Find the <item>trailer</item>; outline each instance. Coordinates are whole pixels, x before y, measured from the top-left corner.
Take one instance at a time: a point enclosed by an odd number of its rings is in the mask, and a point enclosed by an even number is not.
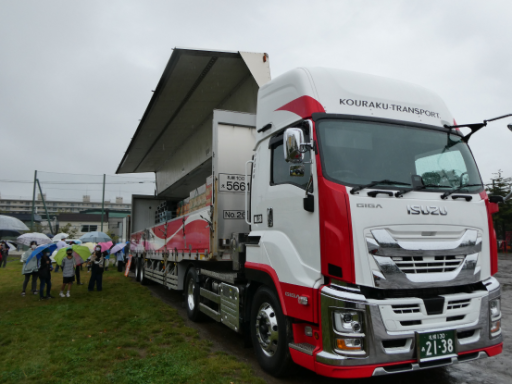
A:
[[[207,316],[244,335],[263,369],[276,376],[284,376],[295,363],[328,377],[357,378],[420,370],[493,356],[502,352],[500,284],[493,276],[497,271],[496,240],[491,215],[498,210],[498,198],[487,196],[467,142],[443,101],[431,91],[405,82],[336,69],[298,68],[271,80],[268,54],[262,53],[175,49],[116,173],[156,172],[156,192],[154,196],[133,195],[130,245],[136,280],[142,284],[155,283],[183,292],[188,316],[193,322]]]

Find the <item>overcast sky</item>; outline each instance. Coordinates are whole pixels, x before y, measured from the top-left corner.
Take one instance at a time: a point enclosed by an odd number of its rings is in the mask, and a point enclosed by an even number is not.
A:
[[[319,1],[239,1],[128,1],[58,1],[0,0],[0,180],[33,180],[34,170],[81,174],[114,174],[143,114],[174,47],[188,47],[269,53],[272,78],[298,66],[324,66],[352,70],[404,80],[428,87],[443,98],[459,124],[475,122],[512,112],[512,4],[511,0],[463,1]],[[500,168],[506,176],[512,176],[512,134],[506,127],[510,118],[491,124],[472,137],[470,144],[485,182]],[[32,185],[0,181],[1,197],[18,196],[31,197]],[[73,193],[54,189],[45,190],[49,198],[69,196]],[[111,189],[109,198],[121,193]]]

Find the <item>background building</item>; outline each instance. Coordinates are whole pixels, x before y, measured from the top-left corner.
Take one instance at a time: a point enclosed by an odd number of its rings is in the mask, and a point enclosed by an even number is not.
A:
[[[46,196],[44,195],[46,205],[49,215],[61,213],[78,213],[81,211],[91,209],[101,209],[102,205],[102,201],[91,201],[90,196],[84,195],[82,201],[46,200]],[[31,214],[32,210],[32,200],[14,199],[0,199],[0,212],[9,213],[15,213],[22,214],[27,213]],[[131,211],[131,204],[124,203],[122,197],[116,197],[116,201],[105,200],[105,209],[110,209],[127,211]],[[38,199],[35,201],[36,213],[40,215],[45,215],[45,211],[42,199],[40,195],[38,195]]]

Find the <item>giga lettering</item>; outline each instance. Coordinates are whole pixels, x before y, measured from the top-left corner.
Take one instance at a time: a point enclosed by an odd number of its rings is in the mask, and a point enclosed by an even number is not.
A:
[[[297,294],[291,293],[289,292],[285,292],[285,296],[291,297],[294,298],[299,298],[299,295]]]
[[[391,110],[401,112],[411,113],[419,115],[423,115],[431,117],[435,117],[440,118],[439,113],[431,111],[418,108],[404,106],[402,105],[374,102],[369,102],[365,100],[340,99],[340,105],[341,105],[372,108],[379,109]]]
[[[412,205],[408,205],[407,210],[408,214],[413,215],[447,215],[447,211],[445,207],[429,206]]]

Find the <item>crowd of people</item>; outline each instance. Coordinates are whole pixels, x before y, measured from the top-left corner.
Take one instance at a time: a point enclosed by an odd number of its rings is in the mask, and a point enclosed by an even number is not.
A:
[[[80,274],[84,263],[89,267],[87,272],[91,274],[88,286],[88,291],[102,291],[103,287],[103,272],[108,270],[110,255],[109,250],[102,251],[101,246],[97,245],[94,250],[90,258],[82,263],[78,264],[73,254],[72,244],[68,244],[61,240],[57,245],[57,249],[67,247],[65,256],[60,265],[62,272],[62,284],[59,295],[61,297],[70,297],[72,284],[76,281],[78,285],[84,285],[80,279]],[[49,249],[44,249],[40,258],[30,256],[37,247],[37,243],[33,241],[30,245],[30,249],[23,253],[21,260],[23,262],[22,275],[24,275],[23,288],[21,295],[25,296],[27,287],[32,277],[31,290],[34,295],[40,294],[40,300],[46,300],[56,298],[51,295],[52,281],[52,272],[58,272],[59,264],[56,264],[55,271],[53,267]],[[120,251],[115,254],[119,272],[124,272],[124,252]],[[40,283],[39,290],[37,290],[37,282],[39,278]]]

